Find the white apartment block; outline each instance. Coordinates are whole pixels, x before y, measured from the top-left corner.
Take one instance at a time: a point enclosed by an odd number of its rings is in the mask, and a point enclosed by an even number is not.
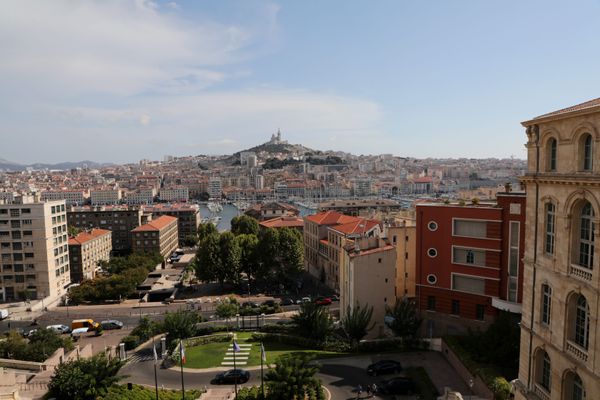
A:
[[[173,202],[182,201],[187,202],[189,199],[189,189],[186,187],[174,187],[170,188],[164,188],[160,190],[159,197],[161,201],[175,201]]]
[[[211,177],[209,180],[209,194],[211,198],[221,198],[222,194],[222,185],[221,178],[219,177]]]
[[[254,178],[254,187],[257,189],[263,189],[265,184],[264,176],[262,175],[256,175]]]
[[[35,202],[32,196],[16,197],[12,204],[0,204],[0,301],[15,301],[21,299],[44,299],[46,307],[55,302],[66,294],[66,289],[70,283],[66,206],[65,201]]]
[[[46,191],[42,192],[41,197],[41,201],[50,201],[65,200],[67,205],[83,205],[86,199],[84,195],[84,191],[74,190],[59,190],[57,191]]]
[[[153,188],[143,188],[135,191],[127,192],[126,195],[126,203],[131,205],[144,204],[153,204],[155,195],[156,195],[156,190]]]
[[[354,179],[352,182],[352,186],[354,194],[354,196],[370,196],[372,193],[372,180],[367,178],[368,179]]]
[[[91,200],[91,205],[115,205],[120,203],[121,197],[121,190],[117,189],[106,189],[102,190],[91,190],[90,194]]]

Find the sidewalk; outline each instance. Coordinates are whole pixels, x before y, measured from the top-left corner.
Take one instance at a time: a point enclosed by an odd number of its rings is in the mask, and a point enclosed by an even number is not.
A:
[[[234,390],[228,389],[218,388],[220,389],[208,389],[207,392],[201,395],[201,400],[232,400],[234,397]]]

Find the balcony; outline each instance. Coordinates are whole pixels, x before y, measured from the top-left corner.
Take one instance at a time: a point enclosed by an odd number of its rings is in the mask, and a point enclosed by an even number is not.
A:
[[[568,268],[568,274],[573,277],[584,282],[588,283],[592,281],[593,273],[592,275],[592,270],[575,264],[570,264]]]
[[[587,350],[581,347],[575,343],[567,339],[566,344],[566,352],[575,358],[583,362],[587,362],[588,358],[588,354]]]
[[[520,314],[522,313],[522,304],[520,303],[516,303],[501,299],[497,297],[492,297],[492,307],[496,308],[500,310],[508,311],[513,313]]]
[[[535,382],[533,391],[538,398],[542,400],[551,400],[550,394],[546,391],[547,390],[537,383],[536,384]]]

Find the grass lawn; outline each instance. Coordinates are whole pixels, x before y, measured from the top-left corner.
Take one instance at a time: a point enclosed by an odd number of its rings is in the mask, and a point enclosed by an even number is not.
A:
[[[220,367],[226,352],[232,342],[222,342],[220,343],[209,343],[209,344],[186,348],[186,368],[205,368]],[[317,358],[333,357],[346,355],[346,353],[342,353],[303,348],[297,346],[280,343],[264,343],[265,350],[267,359],[267,363],[273,366],[277,358],[283,354],[296,353],[310,353],[315,354]],[[253,342],[249,341],[252,333],[248,332],[237,332],[237,344],[251,343],[252,345],[246,365],[240,366],[241,368],[249,366],[259,366],[261,358],[260,351],[260,342]]]

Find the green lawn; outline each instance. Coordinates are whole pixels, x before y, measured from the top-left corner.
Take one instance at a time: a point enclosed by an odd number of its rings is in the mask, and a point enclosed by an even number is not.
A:
[[[219,367],[231,342],[223,342],[219,343],[209,343],[209,344],[186,348],[186,368],[204,368]],[[303,348],[298,346],[290,345],[282,343],[264,343],[265,350],[268,364],[272,366],[277,358],[283,354],[303,352],[315,354],[317,358],[333,357],[346,355],[346,353],[341,353]],[[247,332],[237,332],[237,341],[239,344],[248,343],[252,343],[252,347],[247,362],[243,367],[260,365],[260,342],[254,342],[248,341],[253,333]]]

